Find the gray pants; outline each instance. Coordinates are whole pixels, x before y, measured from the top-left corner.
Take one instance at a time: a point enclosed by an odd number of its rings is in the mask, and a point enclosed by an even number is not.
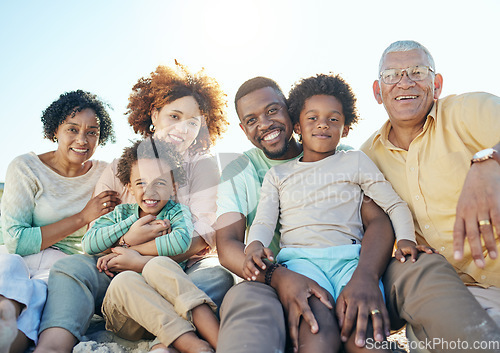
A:
[[[73,255],[60,260],[52,267],[49,278],[47,300],[42,317],[40,327],[40,332],[51,327],[61,327],[72,333],[80,341],[88,328],[92,317],[94,313],[101,314],[101,308],[104,297],[111,280],[104,272],[99,272],[96,267],[97,257],[85,255]],[[201,260],[186,271],[195,284],[202,290],[216,303],[221,303],[224,294],[234,283],[234,276],[220,265],[217,258],[207,258]]]
[[[440,255],[422,254],[416,263],[409,261],[402,263],[392,259],[383,278],[387,304],[393,329],[401,328],[406,322],[411,323],[417,337],[422,341],[438,338],[444,341],[468,341],[471,348],[475,341],[487,342],[500,340],[500,330],[464,285],[451,265]],[[217,353],[284,353],[286,340],[285,323],[283,312],[275,291],[271,288],[259,283],[243,282],[230,290],[224,299],[221,309],[221,327],[218,344]],[[454,351],[435,346],[435,350],[441,352]],[[499,350],[486,350],[482,352],[492,352]]]

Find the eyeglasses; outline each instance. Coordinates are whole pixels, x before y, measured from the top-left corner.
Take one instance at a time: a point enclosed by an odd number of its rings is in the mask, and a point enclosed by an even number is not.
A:
[[[385,84],[389,84],[390,85],[399,83],[403,77],[405,71],[407,74],[409,79],[413,81],[420,81],[426,79],[429,73],[430,72],[434,73],[434,71],[431,67],[427,66],[412,66],[405,69],[387,69],[382,71],[379,76]]]

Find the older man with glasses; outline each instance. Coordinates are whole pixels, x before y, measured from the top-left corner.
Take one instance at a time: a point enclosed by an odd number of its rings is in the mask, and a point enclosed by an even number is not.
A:
[[[384,105],[390,119],[360,147],[377,165],[411,209],[415,222],[417,242],[436,248],[451,264],[467,287],[462,288],[452,281],[444,283],[420,283],[414,273],[408,272],[415,289],[422,293],[422,300],[403,304],[407,307],[397,311],[411,324],[410,330],[421,341],[431,338],[433,333],[414,314],[419,306],[419,316],[425,313],[431,320],[442,323],[445,316],[448,329],[439,330],[442,335],[455,333],[464,338],[478,326],[490,330],[489,339],[496,344],[493,351],[500,351],[500,261],[498,255],[500,220],[500,98],[487,93],[470,93],[439,98],[444,78],[436,72],[433,58],[425,47],[415,41],[399,41],[391,44],[383,53],[379,68],[379,79],[374,82],[373,89],[377,102]],[[395,305],[405,293],[395,293],[388,288],[387,297],[388,305]],[[435,300],[430,306],[428,301],[424,308],[422,304],[429,293],[433,293]],[[484,351],[482,346],[473,348],[469,338],[468,349]],[[444,345],[429,348],[448,350]],[[387,275],[398,278],[389,268]],[[470,293],[474,295],[481,306],[474,301]],[[484,314],[481,305],[491,318]]]

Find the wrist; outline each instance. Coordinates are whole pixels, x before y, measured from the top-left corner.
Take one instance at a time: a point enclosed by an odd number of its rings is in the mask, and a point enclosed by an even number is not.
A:
[[[277,282],[272,280],[278,278],[280,274],[283,270],[287,268],[287,266],[283,264],[275,263],[271,263],[267,268],[265,274],[264,283],[274,288],[273,282],[274,284]]]
[[[499,165],[500,163],[500,154],[496,149],[492,148],[488,148],[477,152],[472,158],[471,161],[471,165],[475,163],[480,163],[486,161],[490,159],[495,160]]]
[[[125,240],[124,235],[121,237],[120,238],[118,242],[118,245],[125,248],[129,248],[130,247],[130,243],[129,245]]]
[[[82,210],[82,211],[76,214],[76,222],[75,222],[79,227],[80,228],[85,226],[92,222],[94,220],[88,220],[85,213],[85,210]]]
[[[366,271],[363,269],[359,269],[359,267],[357,267],[352,276],[351,279],[352,280],[356,281],[357,280],[364,282],[378,282],[381,276],[381,275],[370,270],[371,271]]]

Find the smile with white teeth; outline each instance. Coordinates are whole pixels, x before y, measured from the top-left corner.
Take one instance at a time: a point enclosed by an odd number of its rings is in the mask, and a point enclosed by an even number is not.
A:
[[[146,199],[148,200],[144,200],[144,203],[148,206],[154,206],[160,201],[156,200]]]
[[[272,140],[279,136],[281,132],[281,130],[277,130],[268,134],[263,137],[262,136],[262,140],[267,141]]]
[[[182,142],[185,140],[181,138],[174,135],[169,135],[169,136],[173,141],[178,142]]]
[[[89,150],[87,149],[80,149],[76,148],[72,148],[70,149],[78,153],[85,153]]]
[[[400,96],[396,97],[396,100],[399,100],[397,101],[402,100],[411,99],[415,99],[418,97],[415,95],[409,95],[407,96]]]

